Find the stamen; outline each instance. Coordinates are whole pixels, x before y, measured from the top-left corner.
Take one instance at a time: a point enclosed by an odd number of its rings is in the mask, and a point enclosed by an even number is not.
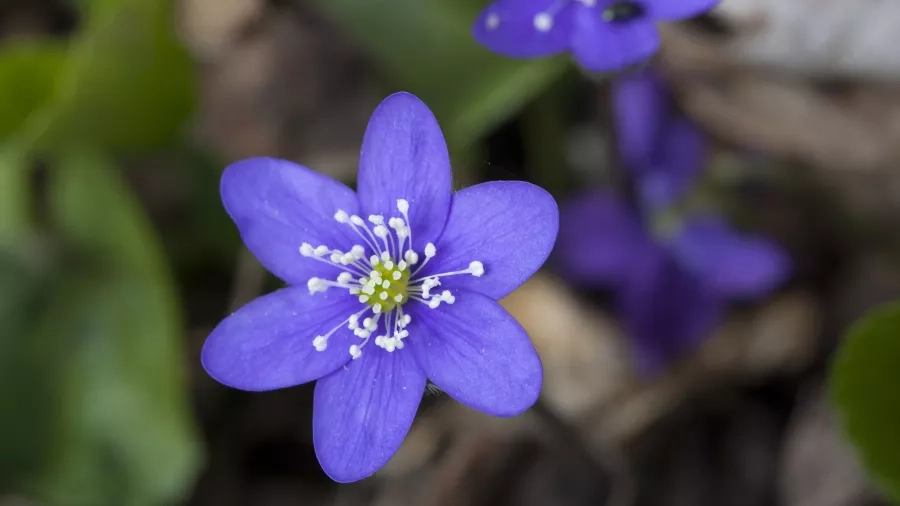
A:
[[[311,295],[335,287],[345,289],[365,307],[324,335],[318,335],[313,340],[314,347],[320,351],[327,349],[329,337],[345,324],[363,342],[349,347],[351,359],[359,359],[370,339],[378,346],[389,352],[404,348],[404,341],[409,335],[408,327],[412,319],[403,306],[411,300],[434,309],[443,304],[454,304],[456,299],[450,290],[435,291],[441,284],[441,277],[465,274],[479,277],[485,274],[484,264],[477,260],[469,263],[468,268],[415,278],[438,253],[435,244],[427,243],[421,251],[425,258],[420,264],[420,255],[414,248],[408,200],[398,199],[395,204],[402,217],[375,215],[367,215],[368,222],[339,208],[333,216],[338,223],[349,225],[363,241],[346,251],[332,249],[325,245],[314,246],[308,243],[302,243],[299,249],[302,256],[315,259],[342,270],[333,281],[312,276],[306,283]],[[369,317],[360,319],[366,312],[371,312]]]
[[[352,315],[323,335],[318,335],[313,339],[312,343],[316,350],[320,352],[326,350],[328,340],[334,333],[345,325],[349,323],[348,328],[353,329],[359,316],[369,310],[365,307],[364,309]]]

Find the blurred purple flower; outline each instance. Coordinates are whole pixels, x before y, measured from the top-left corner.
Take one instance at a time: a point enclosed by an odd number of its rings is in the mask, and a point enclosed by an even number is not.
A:
[[[790,266],[789,257],[775,244],[761,237],[739,234],[719,218],[707,215],[690,218],[664,240],[648,233],[636,211],[611,193],[588,193],[572,199],[561,208],[560,229],[554,259],[561,274],[576,286],[608,286],[616,292],[618,313],[632,341],[639,370],[650,375],[698,344],[713,328],[729,300],[758,298],[767,294],[787,277]]]
[[[496,0],[480,14],[473,27],[473,36],[481,44],[493,51],[514,58],[531,58],[548,56],[569,51],[583,68],[590,71],[612,71],[646,60],[658,50],[659,39],[655,25],[656,21],[669,21],[689,18],[707,11],[717,4],[719,0],[640,0],[626,1],[604,0]]]
[[[257,158],[238,162],[225,169],[221,183],[222,202],[239,230],[245,244],[266,268],[291,286],[255,299],[225,319],[211,332],[202,350],[202,365],[215,380],[241,390],[266,391],[315,381],[313,435],[317,456],[325,472],[337,482],[353,482],[372,474],[391,458],[408,432],[429,379],[459,402],[495,416],[514,416],[528,409],[537,399],[542,381],[542,365],[525,331],[496,301],[524,282],[544,263],[552,248],[558,230],[558,208],[546,191],[525,182],[490,182],[451,193],[451,167],[445,141],[432,112],[413,95],[400,93],[388,97],[374,112],[363,140],[356,194],[342,184],[302,166],[281,159]]]
[[[613,105],[619,146],[623,163],[633,175],[642,203],[652,208],[667,206],[680,198],[694,182],[702,169],[707,146],[705,136],[695,124],[676,109],[671,91],[661,78],[651,70],[618,77],[613,86]]]

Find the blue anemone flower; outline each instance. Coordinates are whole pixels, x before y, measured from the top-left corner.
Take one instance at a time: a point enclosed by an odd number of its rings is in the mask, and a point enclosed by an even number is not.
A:
[[[633,346],[638,369],[645,374],[653,374],[697,345],[717,324],[727,303],[732,300],[751,300],[766,296],[789,275],[790,260],[778,245],[761,237],[743,234],[729,227],[725,221],[713,215],[701,214],[690,216],[678,226],[652,234],[636,209],[613,194],[592,192],[568,200],[562,208],[560,233],[555,254],[561,274],[572,283],[583,286],[607,286],[616,293],[617,309]]]
[[[646,60],[656,52],[659,46],[659,37],[655,26],[655,22],[686,19],[708,11],[720,0],[496,0],[480,14],[473,27],[473,36],[481,44],[495,52],[514,58],[536,58],[570,51],[582,67],[591,71],[612,71]]]
[[[374,473],[393,456],[408,432],[429,379],[457,401],[494,416],[514,416],[528,409],[538,398],[542,381],[542,364],[523,328],[496,302],[533,275],[549,255],[558,231],[558,210],[554,199],[541,188],[524,182],[488,182],[452,193],[450,161],[445,141],[433,113],[414,96],[402,92],[388,97],[374,112],[363,139],[356,192],[341,183],[290,161],[258,157],[234,163],[224,171],[221,182],[222,201],[248,248],[266,268],[290,286],[255,299],[223,320],[210,334],[202,350],[202,365],[215,380],[241,390],[266,391],[314,381],[313,442],[322,469],[337,482],[352,482]]]
[[[707,139],[699,127],[677,109],[672,91],[660,76],[650,69],[620,76],[613,82],[612,91],[614,117],[622,163],[633,176],[642,204],[652,209],[659,209],[673,204],[691,188],[703,169],[707,148]]]

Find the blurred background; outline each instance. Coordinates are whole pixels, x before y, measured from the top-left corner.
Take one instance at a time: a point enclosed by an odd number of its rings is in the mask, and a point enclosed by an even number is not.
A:
[[[415,92],[436,112],[450,146],[457,187],[493,179],[526,179],[547,188],[562,203],[578,189],[604,186],[614,178],[608,80],[584,74],[566,57],[516,62],[490,53],[470,40],[469,29],[485,0],[2,0],[0,9],[0,506],[472,505],[859,506],[884,504],[843,437],[825,391],[828,361],[848,326],[879,302],[900,296],[900,172],[900,40],[900,3],[871,0],[727,0],[704,18],[662,27],[663,47],[653,63],[671,84],[679,107],[713,139],[702,182],[736,224],[782,245],[795,262],[791,278],[761,302],[734,305],[710,338],[652,378],[636,375],[628,342],[603,289],[574,288],[561,281],[552,264],[502,302],[529,332],[546,366],[543,397],[535,408],[516,419],[490,419],[439,395],[428,395],[404,447],[380,473],[360,483],[338,487],[320,471],[311,444],[312,385],[266,393],[245,393],[220,386],[203,372],[198,355],[207,333],[230,311],[279,285],[244,249],[218,198],[218,177],[229,162],[258,154],[292,159],[352,185],[365,123],[380,99],[397,89]]]

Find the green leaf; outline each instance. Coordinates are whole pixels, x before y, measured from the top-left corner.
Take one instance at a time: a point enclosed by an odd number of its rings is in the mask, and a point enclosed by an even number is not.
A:
[[[177,500],[190,484],[199,464],[199,448],[188,399],[183,350],[183,334],[174,287],[155,236],[143,213],[114,167],[98,153],[72,150],[56,160],[49,189],[54,220],[68,251],[72,294],[52,317],[71,344],[65,379],[59,383],[65,387],[66,437],[54,468],[40,479],[38,486],[53,504],[83,506],[153,505]]]
[[[30,229],[30,213],[31,191],[29,183],[29,161],[20,147],[12,142],[0,143],[0,247],[6,247],[11,246],[25,239]]]
[[[67,146],[86,142],[116,149],[146,149],[165,145],[181,133],[192,110],[194,93],[193,67],[189,56],[175,36],[173,2],[169,0],[106,0],[88,3],[85,8],[85,24],[72,45],[69,65],[56,102],[39,120],[29,124],[31,138],[40,139],[43,145],[52,147]]]
[[[480,7],[472,2],[456,0],[315,0],[316,5],[331,16],[373,55],[400,87],[418,95],[436,114],[451,144],[466,146],[514,115],[529,101],[560,77],[567,67],[566,58],[513,60],[494,54],[476,44],[471,35],[471,27]]]
[[[48,102],[55,92],[60,77],[65,67],[66,52],[63,45],[48,41],[27,41],[10,43],[0,47],[0,94],[3,98],[3,111],[0,115],[0,139],[7,137],[21,126],[30,115]]]
[[[876,480],[895,501],[900,501],[900,389],[896,388],[900,380],[900,302],[895,302],[875,310],[860,321],[850,330],[832,366],[830,384],[832,398],[840,414],[846,433],[858,449],[864,463]]]
[[[51,465],[54,450],[60,442],[59,421],[63,415],[60,385],[65,354],[64,343],[54,340],[54,336],[39,329],[53,316],[47,309],[57,303],[60,293],[55,288],[49,263],[30,244],[0,249],[0,405],[7,406],[0,423],[0,490],[24,491],[29,480]]]

